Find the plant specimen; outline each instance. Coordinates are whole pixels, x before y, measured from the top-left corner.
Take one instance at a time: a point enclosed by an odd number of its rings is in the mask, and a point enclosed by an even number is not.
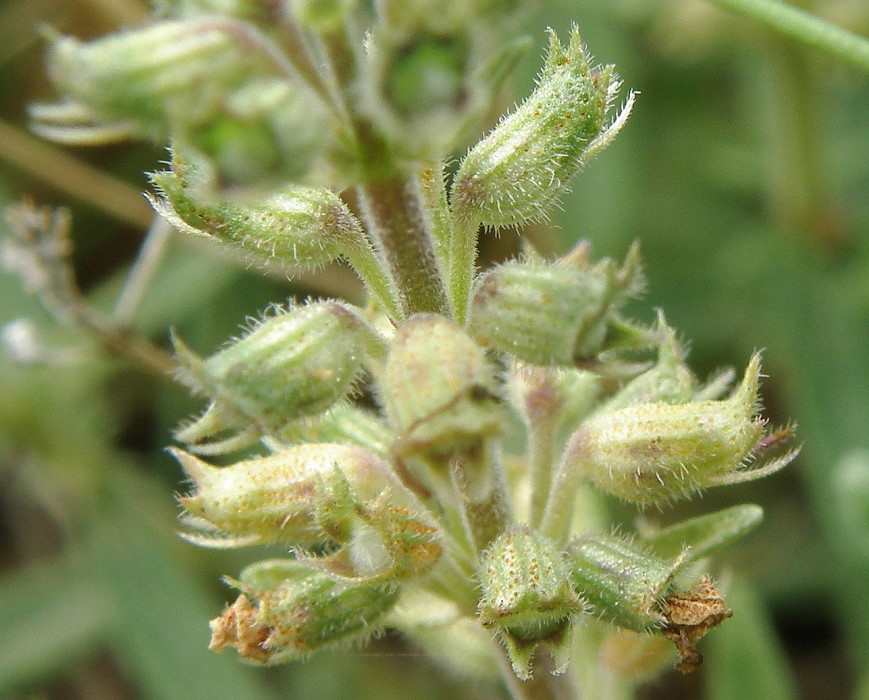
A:
[[[264,665],[303,658],[320,650],[364,642],[384,629],[397,630],[453,670],[484,676],[500,673],[514,697],[565,697],[608,683],[625,691],[674,661],[686,672],[701,664],[697,641],[732,614],[707,570],[707,555],[750,531],[763,517],[759,506],[737,506],[658,529],[615,532],[601,505],[611,496],[641,509],[691,498],[705,489],[757,479],[786,466],[798,451],[784,447],[793,428],[769,429],[759,410],[760,355],[752,355],[739,382],[727,371],[700,383],[685,363],[685,350],[661,313],[652,324],[631,320],[623,308],[644,286],[638,245],[620,261],[593,261],[586,242],[554,261],[543,258],[527,240],[521,257],[482,271],[476,265],[479,234],[546,220],[573,177],[623,129],[635,101],[610,65],[595,65],[574,27],[565,38],[552,32],[534,91],[480,138],[502,82],[528,44],[514,35],[521,8],[504,1],[164,0],[149,25],[85,43],[54,37],[48,65],[62,101],[33,108],[37,129],[55,140],[90,144],[137,136],[171,144],[167,169],[152,173],[150,199],[162,223],[242,254],[253,266],[315,271],[340,259],[353,269],[368,290],[363,306],[336,297],[274,306],[213,355],[200,358],[176,335],[172,357],[109,328],[80,304],[65,266],[65,220],[24,207],[12,211],[17,237],[7,244],[7,257],[57,310],[98,334],[110,348],[173,375],[207,403],[202,413],[177,429],[175,455],[189,482],[181,502],[182,535],[194,544],[221,548],[279,545],[286,556],[262,560],[226,581],[239,595],[211,624],[213,650],[234,649],[245,661]],[[452,168],[450,159],[469,141],[476,141]]]

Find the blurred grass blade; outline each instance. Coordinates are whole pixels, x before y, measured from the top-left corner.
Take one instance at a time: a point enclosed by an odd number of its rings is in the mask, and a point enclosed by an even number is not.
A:
[[[734,611],[734,615],[704,640],[706,646],[704,650],[707,692],[706,697],[710,700],[745,700],[749,698],[762,698],[766,700],[794,700],[798,697],[794,680],[783,650],[779,645],[770,619],[758,595],[747,583],[737,580],[726,596],[728,604]]]
[[[0,651],[0,697],[9,697],[7,693],[63,670],[93,650],[107,636],[113,611],[110,598],[80,571],[74,570],[66,560],[56,560],[48,563],[21,567],[0,580]]]

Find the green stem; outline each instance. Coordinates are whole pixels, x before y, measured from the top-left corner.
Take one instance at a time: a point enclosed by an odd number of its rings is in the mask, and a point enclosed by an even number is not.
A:
[[[828,53],[869,72],[869,40],[847,30],[832,24],[810,13],[776,0],[711,0],[714,4],[743,16],[757,21],[790,37]]]
[[[452,225],[444,178],[444,162],[428,164],[423,170],[419,179],[420,192],[425,209],[429,216],[435,257],[441,278],[445,280],[449,278],[452,235]],[[450,296],[450,302],[453,302],[451,291],[448,284],[447,292]]]
[[[401,317],[401,303],[398,293],[392,280],[383,268],[380,260],[375,250],[367,240],[363,240],[356,245],[347,249],[344,254],[349,264],[364,283],[369,293],[373,294],[386,311],[389,316],[394,319]]]
[[[453,218],[452,239],[450,243],[450,267],[449,280],[450,300],[458,323],[464,324],[467,316],[467,310],[470,299],[470,294],[474,279],[477,248],[477,236],[479,224],[476,220],[459,219]]]
[[[168,244],[175,230],[163,216],[156,215],[147,233],[136,259],[132,266],[115,306],[113,317],[114,323],[118,326],[124,328],[130,327],[146,293],[157,272],[159,266],[164,259]]]
[[[575,438],[568,443],[558,467],[549,492],[549,496],[540,526],[540,533],[559,544],[565,544],[570,534],[570,527],[573,517],[574,508],[580,476],[576,469],[569,466],[572,452],[580,446],[573,445]]]
[[[403,315],[424,312],[448,314],[447,301],[436,263],[432,242],[429,234],[425,210],[418,185],[414,176],[400,175],[364,184],[358,187],[359,201],[369,234],[379,248],[400,292]]]
[[[451,474],[453,485],[461,500],[462,516],[469,536],[478,555],[484,551],[506,528],[512,517],[502,466],[495,444],[489,441],[481,444],[476,448],[455,455],[451,461]]]
[[[538,526],[542,520],[549,497],[552,484],[553,472],[553,463],[557,456],[555,452],[557,420],[557,416],[553,415],[530,426],[528,445],[528,465],[531,475],[531,497],[529,521],[533,527]]]

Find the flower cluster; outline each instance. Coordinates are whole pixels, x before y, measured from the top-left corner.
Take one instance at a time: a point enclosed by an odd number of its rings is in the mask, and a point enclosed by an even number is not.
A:
[[[506,38],[520,10],[509,0],[330,1],[172,0],[151,25],[88,43],[57,37],[50,56],[51,75],[65,100],[33,110],[43,134],[81,143],[133,135],[172,142],[169,168],[152,174],[154,209],[179,230],[239,250],[252,261],[293,270],[346,261],[359,274],[369,293],[367,306],[329,299],[275,308],[214,354],[202,358],[175,336],[176,378],[208,401],[204,411],[175,433],[185,449],[172,449],[189,482],[180,499],[184,538],[207,547],[281,546],[286,558],[259,561],[228,582],[240,595],[212,624],[212,649],[234,648],[247,661],[270,664],[365,640],[387,627],[403,632],[442,661],[467,669],[463,656],[486,658],[480,673],[503,651],[519,679],[532,678],[545,648],[559,674],[587,654],[587,626],[674,639],[684,671],[699,664],[695,641],[731,614],[703,567],[706,555],[749,531],[762,517],[755,505],[732,508],[638,535],[615,534],[597,505],[613,497],[641,508],[689,498],[702,489],[764,477],[791,462],[797,451],[779,450],[792,429],[768,430],[759,410],[760,355],[753,356],[736,388],[726,373],[701,384],[685,364],[685,352],[661,313],[651,325],[627,318],[625,306],[644,286],[638,245],[623,260],[592,262],[587,243],[552,262],[527,246],[522,257],[478,273],[475,262],[477,231],[544,220],[575,174],[621,130],[633,105],[633,93],[614,111],[620,83],[613,66],[594,64],[574,26],[565,44],[551,31],[544,65],[532,94],[503,118],[450,170],[446,165],[494,104],[498,85],[525,45]],[[217,467],[205,459],[234,456],[235,463]]]

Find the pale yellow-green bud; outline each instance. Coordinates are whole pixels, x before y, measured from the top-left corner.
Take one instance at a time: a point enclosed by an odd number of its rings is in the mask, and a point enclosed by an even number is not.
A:
[[[569,571],[562,555],[551,542],[526,527],[518,527],[499,536],[484,554],[479,575],[481,590],[479,618],[484,625],[495,630],[504,643],[517,676],[523,679],[529,678],[532,658],[536,647],[541,644],[548,646],[555,657],[559,671],[563,671],[568,659],[567,655],[570,642],[571,618],[585,610],[584,605],[572,590],[569,581]]]
[[[563,468],[574,470],[601,489],[628,501],[643,505],[677,500],[710,486],[730,484],[757,479],[781,469],[795,457],[798,449],[758,466],[752,464],[759,453],[789,437],[791,428],[765,435],[763,420],[758,415],[758,385],[760,373],[760,357],[756,354],[751,359],[741,384],[728,399],[717,401],[696,401],[674,405],[660,402],[641,404],[597,415],[582,425],[572,436],[565,454]]]
[[[609,142],[626,118],[629,106],[611,126],[607,126],[606,116],[619,85],[613,66],[593,67],[581,43],[578,29],[573,27],[567,48],[563,47],[553,32],[550,36],[549,51],[535,91],[513,112],[506,116],[487,136],[471,149],[461,164],[453,185],[451,203],[454,214],[461,222],[491,226],[513,226],[543,218],[567,187],[568,181],[594,153]]]
[[[583,260],[578,264],[566,260],[559,263],[527,262],[509,262],[480,275],[473,291],[469,317],[469,328],[479,342],[530,363],[570,365],[606,349],[608,338],[612,333],[612,324],[619,321],[616,311],[639,285],[640,274],[637,249],[633,248],[621,269],[608,259],[592,267]]]
[[[193,444],[229,428],[251,426],[262,435],[277,431],[296,420],[323,412],[347,394],[360,372],[367,353],[380,351],[378,337],[352,307],[336,302],[321,302],[279,313],[258,323],[245,335],[206,359],[199,358],[176,337],[175,346],[180,364],[179,379],[198,392],[212,398],[212,405],[204,415],[178,432],[178,439]]]
[[[660,318],[660,332],[664,337],[659,347],[657,361],[652,367],[630,381],[600,408],[600,413],[611,412],[637,404],[658,402],[675,404],[688,402],[693,398],[697,387],[694,377],[684,361],[684,353],[677,340],[674,331],[666,326]]]
[[[398,328],[381,381],[382,398],[390,425],[399,436],[401,454],[407,455],[427,453],[447,455],[476,445],[483,439],[498,434],[502,428],[503,419],[495,392],[494,378],[482,349],[455,323],[443,317],[418,313]]]
[[[359,223],[341,199],[329,189],[290,184],[281,191],[252,202],[221,199],[216,192],[215,176],[205,160],[190,153],[176,150],[173,154],[173,171],[152,173],[151,180],[163,197],[153,204],[174,226],[190,234],[212,238],[240,249],[255,261],[306,267],[313,267],[333,261],[342,256],[350,256],[362,246],[362,231]]]
[[[206,546],[224,547],[281,542],[305,548],[316,547],[332,541],[335,535],[349,530],[357,505],[373,501],[384,491],[396,484],[388,467],[378,458],[361,448],[334,444],[303,444],[274,455],[243,461],[228,467],[214,466],[183,450],[172,449],[192,484],[191,493],[178,499],[188,515],[182,519],[191,529],[183,535],[192,542]],[[343,502],[334,497],[343,492]]]
[[[48,61],[50,74],[55,85],[68,97],[86,106],[107,119],[131,120],[152,138],[165,137],[168,124],[177,120],[183,123],[196,123],[215,111],[220,99],[253,70],[258,60],[254,54],[243,52],[230,35],[210,18],[159,22],[85,43],[65,36],[54,41]]]
[[[320,650],[346,645],[370,638],[382,628],[382,618],[394,605],[398,597],[398,588],[387,584],[337,582],[326,574],[314,571],[293,560],[271,560],[252,565],[241,574],[241,581],[227,581],[244,592],[235,603],[211,623],[212,636],[210,648],[216,652],[232,646],[248,661],[265,664],[281,663],[303,657]]]

